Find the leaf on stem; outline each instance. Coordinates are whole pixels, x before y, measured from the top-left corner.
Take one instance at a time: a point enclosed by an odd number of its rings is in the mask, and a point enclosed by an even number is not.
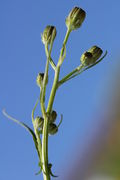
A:
[[[52,169],[52,164],[50,164],[52,163],[48,164],[48,168],[51,176],[57,178],[59,176],[54,175],[52,172],[51,167]]]
[[[39,99],[38,99],[32,111],[32,121],[34,121],[34,113],[39,101]]]
[[[57,127],[58,127],[58,129],[61,124],[63,120],[63,115],[61,113],[61,118],[59,123]]]
[[[27,125],[25,123],[21,122],[18,120],[12,117],[6,113],[5,109],[2,110],[4,111],[2,111],[5,116],[9,119],[16,123],[24,128],[32,135],[35,146],[38,152],[37,144],[37,141],[36,136],[32,129]]]
[[[37,173],[34,174],[37,175],[41,174],[42,170],[41,168]]]
[[[40,168],[40,170],[36,173],[34,174],[37,175],[41,174],[42,170],[42,165],[40,161],[39,164],[38,164]]]

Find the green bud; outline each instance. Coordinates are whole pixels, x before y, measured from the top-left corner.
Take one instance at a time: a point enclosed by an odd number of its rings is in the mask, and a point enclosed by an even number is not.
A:
[[[78,7],[74,7],[71,11],[66,19],[66,25],[68,29],[73,30],[80,28],[80,27],[82,24],[86,16],[86,12],[82,9]]]
[[[56,36],[56,32],[57,34],[56,28],[53,26],[48,25],[48,27],[47,25],[42,35],[41,36],[43,44],[50,44],[53,40],[54,42],[54,40]]]
[[[49,123],[48,133],[51,135],[53,135],[57,133],[58,131],[58,126],[57,128],[56,124],[52,123],[50,125]]]
[[[39,73],[37,77],[36,82],[39,87],[42,87],[42,85],[44,77],[44,73]]]
[[[95,62],[99,59],[103,52],[102,49],[96,46],[94,46],[87,51],[91,53],[92,53],[93,58],[93,62]]]
[[[92,64],[93,60],[92,57],[93,59],[92,53],[85,51],[87,52],[83,53],[80,59],[81,63],[85,66],[87,66],[91,64]]]
[[[93,46],[93,47],[89,49],[89,50],[82,54],[81,58],[80,59],[81,63],[85,66],[88,66],[93,64],[99,59],[103,52],[102,49],[96,46]]]
[[[38,128],[42,129],[43,128],[44,120],[42,117],[38,116],[35,118],[35,125],[38,130]]]
[[[39,73],[37,77],[36,82],[39,87],[42,87],[42,85],[44,77],[44,73]],[[48,79],[47,77],[47,82],[45,83],[48,83]]]
[[[57,118],[57,114],[56,111],[53,110],[50,115],[49,123],[50,122],[51,123],[55,122],[56,118]]]

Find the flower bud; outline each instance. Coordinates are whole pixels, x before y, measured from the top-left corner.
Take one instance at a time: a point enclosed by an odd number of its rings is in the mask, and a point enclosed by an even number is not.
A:
[[[86,12],[82,9],[78,7],[74,7],[71,11],[66,19],[66,25],[68,29],[73,30],[78,29],[82,24],[86,16]]]
[[[49,123],[48,133],[51,135],[53,135],[57,133],[58,131],[58,126],[57,128],[56,124],[52,123],[50,125]]]
[[[42,129],[43,128],[44,120],[42,117],[38,116],[35,118],[35,125],[38,130],[38,128]]]
[[[41,34],[43,44],[48,44],[46,43],[50,44],[53,40],[54,42],[54,40],[56,36],[56,32],[57,34],[56,29],[54,26],[50,26],[50,25],[46,27],[42,35]]]
[[[100,57],[101,56],[103,51],[102,50],[102,49],[96,46],[93,46],[93,47],[89,49],[89,50],[82,54],[81,58],[80,59],[81,63],[85,66],[88,66],[95,63]]]
[[[56,118],[57,118],[57,114],[56,111],[53,110],[50,115],[49,123],[50,122],[51,123],[55,122]]]
[[[80,59],[81,63],[85,66],[87,66],[91,64],[92,64],[92,57],[93,59],[92,53],[85,51],[87,52],[83,53]]]
[[[44,77],[44,73],[39,73],[37,77],[36,82],[39,87],[42,87],[42,85]],[[47,77],[47,82],[45,83],[48,83],[48,79]]]
[[[93,58],[93,62],[95,62],[99,59],[103,52],[102,49],[96,46],[94,46],[87,51],[91,53],[92,53]]]
[[[44,73],[39,73],[37,77],[36,82],[39,87],[41,87],[43,82],[44,77]]]

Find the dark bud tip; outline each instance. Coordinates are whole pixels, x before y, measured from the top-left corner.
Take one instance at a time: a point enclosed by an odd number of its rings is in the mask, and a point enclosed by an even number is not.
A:
[[[49,123],[48,133],[51,135],[53,135],[57,133],[58,131],[58,126],[57,128],[56,124],[52,123],[50,125]]]
[[[53,110],[50,115],[49,122],[51,123],[55,122],[56,118],[57,118],[57,114],[56,111]]]
[[[37,77],[36,82],[39,87],[41,87],[43,82],[44,77],[44,73],[39,73]]]
[[[41,36],[43,44],[49,44],[54,41],[55,38],[57,33],[56,28],[53,26],[48,25],[48,27],[47,25],[42,35]]]
[[[80,27],[82,24],[86,16],[86,12],[82,9],[78,7],[74,7],[71,11],[66,19],[66,24],[67,28],[71,30],[71,31],[76,29],[80,28]]]
[[[81,63],[85,66],[88,66],[94,64],[101,56],[103,52],[102,49],[97,46],[94,46],[89,49],[89,50],[82,54],[81,58],[80,59]]]

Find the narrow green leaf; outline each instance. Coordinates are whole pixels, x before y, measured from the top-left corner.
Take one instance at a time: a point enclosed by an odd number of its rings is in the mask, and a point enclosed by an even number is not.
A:
[[[37,144],[37,141],[36,136],[32,129],[27,125],[25,123],[21,122],[18,120],[12,117],[6,113],[5,109],[2,111],[5,116],[9,119],[16,123],[24,128],[32,135],[34,143],[35,143],[35,146],[38,152]]]
[[[32,111],[32,121],[34,121],[34,113],[39,101],[39,99],[38,99],[35,105],[35,106]]]
[[[61,124],[63,120],[63,115],[61,113],[61,118],[59,123],[57,127],[58,127],[58,129]]]
[[[42,168],[43,162],[42,164],[40,160],[38,164],[38,165],[40,168],[40,170],[34,175],[38,175],[41,174],[42,170]]]
[[[37,175],[41,174],[42,170],[41,168],[37,173],[34,174]]]

